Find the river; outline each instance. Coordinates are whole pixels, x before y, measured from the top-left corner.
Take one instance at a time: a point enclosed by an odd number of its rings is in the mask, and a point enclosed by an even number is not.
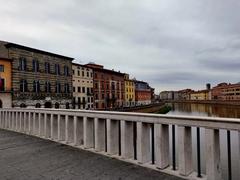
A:
[[[240,107],[235,106],[219,105],[200,104],[184,103],[171,103],[169,104],[173,109],[167,114],[172,115],[181,115],[200,116],[223,117],[236,118],[240,118]],[[232,152],[231,150],[232,159],[231,157],[232,163],[232,180],[240,180],[240,145],[239,132],[231,131],[231,146]],[[227,154],[227,130],[220,130],[220,148],[221,164],[223,171],[223,178],[227,180],[228,178]],[[204,145],[205,143],[204,128],[200,128],[201,138],[201,159],[202,163],[201,164],[203,172],[205,174],[205,149]],[[194,157],[196,156],[196,128],[192,128],[193,135],[192,136],[192,140],[193,144],[192,145]],[[194,162],[194,167],[196,171],[197,168],[197,162],[195,157]]]

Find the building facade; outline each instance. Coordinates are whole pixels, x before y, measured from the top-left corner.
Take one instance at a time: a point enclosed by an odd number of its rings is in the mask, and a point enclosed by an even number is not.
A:
[[[124,84],[124,74],[113,70],[106,69],[101,65],[96,64],[92,63],[88,63],[90,64],[86,64],[86,66],[92,68],[94,72],[93,79],[93,83],[94,103],[94,109],[100,110],[109,109],[114,109],[119,108],[124,106],[125,89]]]
[[[5,108],[12,107],[12,61],[11,59],[3,58],[0,57],[0,108]]]
[[[49,108],[53,107],[58,108],[70,108],[72,100],[72,62],[73,58],[68,57],[32,48],[12,43],[5,43],[4,47],[8,53],[8,58],[12,60],[12,85],[13,93],[12,102],[14,107],[44,107]]]
[[[136,105],[144,105],[151,104],[152,96],[152,92],[151,88],[148,83],[143,81],[138,81],[136,80],[134,81],[135,85],[135,97]]]
[[[182,89],[184,90],[179,90],[178,93],[179,100],[190,100],[191,98],[191,93],[192,93],[195,91],[191,89]]]
[[[125,101],[124,106],[128,107],[130,106],[134,106],[135,104],[135,84],[133,80],[129,78],[129,74],[125,74],[124,76],[125,90]]]
[[[214,87],[213,87],[211,91],[213,101],[214,100],[218,100],[229,101],[233,101],[240,100],[240,83],[233,84],[227,83],[221,83]]]
[[[209,90],[199,90],[201,91],[196,91],[191,93],[190,96],[190,100],[209,100]]]
[[[78,109],[92,109],[94,108],[93,101],[93,69],[89,67],[75,63],[73,63],[72,66],[72,70],[73,76],[72,74],[73,80],[73,108]]]

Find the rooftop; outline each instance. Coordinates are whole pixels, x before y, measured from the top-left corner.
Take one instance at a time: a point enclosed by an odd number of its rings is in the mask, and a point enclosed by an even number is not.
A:
[[[8,43],[4,42],[4,46],[7,48],[17,48],[33,52],[38,53],[44,54],[47,55],[56,57],[61,58],[68,60],[71,60],[71,62],[74,58],[69,57],[53,53],[37,49],[21,45],[13,43]]]

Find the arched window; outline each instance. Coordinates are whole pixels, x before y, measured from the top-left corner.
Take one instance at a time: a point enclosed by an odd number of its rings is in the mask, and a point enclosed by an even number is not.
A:
[[[49,81],[48,81],[46,82],[45,83],[45,92],[47,93],[51,93],[51,85]]]
[[[59,64],[55,64],[55,73],[56,75],[60,75],[60,65]]]
[[[66,66],[64,66],[64,75],[67,76],[69,75],[69,68]]]
[[[55,108],[58,109],[59,109],[60,105],[57,101],[55,104]]]
[[[34,81],[33,84],[33,92],[38,93],[40,92],[40,82],[38,81]]]
[[[61,93],[61,86],[60,82],[57,81],[56,83],[55,92],[57,93]]]
[[[33,72],[39,72],[39,64],[38,60],[34,59],[32,61],[32,68]]]
[[[24,71],[26,71],[27,67],[27,65],[26,58],[20,57],[19,60],[19,70]]]
[[[52,108],[52,103],[48,101],[48,103],[47,101],[44,105],[45,108]]]
[[[66,105],[66,109],[69,109],[70,107],[70,105],[67,101]]]
[[[27,92],[28,90],[28,85],[26,80],[20,80],[20,92]]]
[[[70,92],[69,88],[69,84],[67,83],[65,83],[64,87],[64,91],[65,93],[69,93]]]
[[[39,103],[38,103],[34,106],[37,108],[41,108],[41,104]]]
[[[22,103],[21,105],[20,103],[20,108],[26,108],[27,107],[26,104]]]

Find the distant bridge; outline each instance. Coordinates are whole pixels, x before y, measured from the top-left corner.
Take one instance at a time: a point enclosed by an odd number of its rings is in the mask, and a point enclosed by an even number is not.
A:
[[[222,172],[220,154],[220,146],[219,129],[227,130],[228,164],[228,179],[232,178],[231,157],[231,145],[230,130],[238,133],[240,142],[240,119],[182,116],[157,115],[153,114],[134,113],[74,110],[55,109],[0,109],[0,128],[18,132],[57,142],[111,157],[134,164],[156,170],[148,173],[146,169],[140,169],[142,177],[136,176],[136,172],[131,171],[131,166],[122,169],[125,163],[114,166],[115,172],[110,168],[103,171],[110,175],[105,177],[99,175],[99,179],[126,179],[123,177],[119,176],[116,170],[129,172],[136,179],[154,179],[158,177],[160,179],[198,179],[219,180],[223,179]],[[10,143],[3,138],[8,139],[15,135],[13,133],[0,130],[0,149],[1,153],[0,157],[4,159],[0,164],[1,169],[8,160],[3,158],[7,152],[8,146],[5,147],[4,143]],[[83,159],[85,164],[82,170],[89,171],[94,164],[104,163],[97,158],[104,159],[102,156],[96,155],[90,153],[89,156],[96,156],[96,163],[90,158]],[[27,153],[33,153],[31,149],[31,143],[40,141],[29,137],[23,136],[21,142],[26,141],[26,148],[28,145],[27,140],[32,139],[29,149],[25,149]],[[202,149],[200,135],[200,129],[204,129],[205,139],[204,145],[206,150]],[[193,150],[193,132],[192,127],[196,128],[196,154]],[[60,153],[57,148],[62,149],[53,143],[55,148],[56,153]],[[202,161],[202,151],[205,151],[204,155],[205,162]],[[107,162],[114,164],[115,160],[108,159]],[[39,160],[42,163],[49,160],[44,158]],[[202,170],[203,162],[206,170],[204,174]],[[31,158],[24,161],[34,161],[34,156]],[[39,143],[48,144],[51,142],[42,141]],[[81,150],[79,156],[83,153],[88,153]],[[11,166],[8,170],[11,175]],[[88,179],[84,175],[82,179]],[[18,143],[17,139],[13,144]],[[172,175],[174,176],[165,175],[165,173]],[[80,170],[76,167],[76,171]],[[157,177],[154,173],[158,173]],[[240,148],[235,150],[239,151]]]

